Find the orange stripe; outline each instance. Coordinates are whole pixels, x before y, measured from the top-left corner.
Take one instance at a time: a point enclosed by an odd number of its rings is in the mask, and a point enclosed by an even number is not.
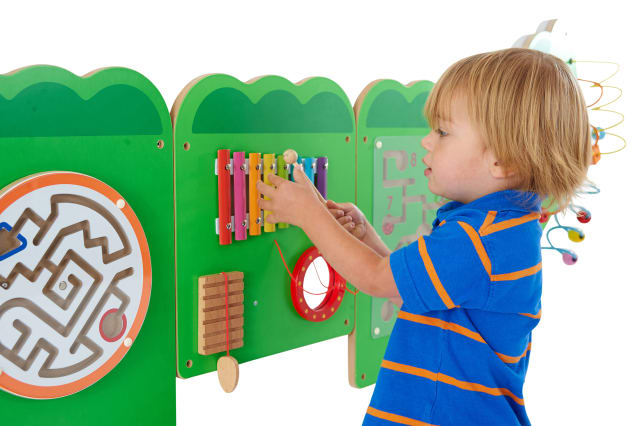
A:
[[[440,222],[438,226],[441,226],[445,224],[446,222],[446,220],[442,220],[444,221]]]
[[[464,222],[458,221],[458,223],[467,233],[472,242],[481,261],[488,275],[491,275],[491,263],[486,251],[483,246],[479,236],[473,228],[468,224]]]
[[[529,343],[527,347],[523,353],[519,356],[515,357],[502,354],[496,352],[496,353],[500,359],[506,363],[517,363],[520,359],[524,357],[531,348],[531,343]]]
[[[470,225],[464,222],[458,221],[460,225],[467,233],[472,242],[481,261],[485,269],[490,277],[491,281],[504,281],[515,280],[524,277],[536,274],[537,272],[541,270],[541,262],[537,265],[523,270],[502,274],[491,274],[491,263],[486,251],[483,246],[480,237]],[[523,218],[513,219],[515,220],[519,220]]]
[[[480,334],[462,326],[454,323],[441,320],[436,318],[413,314],[401,310],[397,313],[399,318],[414,322],[433,326],[452,331],[465,336],[482,343],[486,343]]]
[[[435,381],[439,381],[462,389],[476,392],[480,392],[496,396],[507,396],[511,398],[520,405],[524,405],[524,400],[518,397],[509,390],[505,388],[491,388],[477,383],[462,381],[440,373],[436,373],[423,369],[408,365],[393,362],[383,359],[381,367],[400,372],[426,378]]]
[[[480,334],[458,324],[431,317],[414,314],[400,310],[398,313],[398,318],[426,325],[434,326],[460,334],[479,342],[487,344],[486,342]],[[523,357],[530,348],[530,343],[528,348],[521,356],[511,356],[499,353],[494,351],[495,354],[503,361],[507,363],[516,363]]]
[[[532,267],[522,270],[504,274],[491,275],[491,281],[504,281],[515,280],[524,277],[536,274],[537,272],[541,270],[541,261],[540,263]]]
[[[484,235],[483,233],[485,229],[491,225],[497,214],[497,212],[495,211],[489,211],[486,216],[484,221],[479,230],[480,235]]]
[[[415,426],[436,426],[431,424],[420,421],[406,417],[395,414],[382,411],[369,406],[367,410],[367,414],[386,420],[392,421],[401,424]]]
[[[419,251],[428,274],[438,294],[445,305],[449,309],[454,308],[455,306],[439,279],[429,255],[428,254],[425,242],[423,237],[418,238],[419,246]]]
[[[541,309],[540,309],[537,314],[533,315],[534,314],[524,313],[520,313],[520,315],[526,316],[535,319],[540,319],[541,317]]]
[[[497,223],[491,223],[495,217],[495,212],[490,212],[489,212],[482,227],[480,229],[480,235],[485,236],[495,232],[510,228],[533,220],[537,220],[540,218],[540,214],[536,212],[530,213],[521,217],[507,220]],[[491,219],[488,224],[489,216],[493,213],[493,217]]]

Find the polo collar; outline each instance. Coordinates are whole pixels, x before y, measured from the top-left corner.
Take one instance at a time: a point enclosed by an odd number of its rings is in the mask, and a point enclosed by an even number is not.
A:
[[[541,197],[537,194],[533,192],[528,192],[510,189],[490,193],[466,204],[456,201],[451,201],[439,208],[437,212],[437,219],[440,221],[444,220],[455,211],[457,212],[464,209],[473,209],[487,211],[514,210],[520,210],[526,212],[541,211]]]

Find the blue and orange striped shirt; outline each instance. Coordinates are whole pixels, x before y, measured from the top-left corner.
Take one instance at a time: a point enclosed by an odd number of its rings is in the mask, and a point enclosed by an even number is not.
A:
[[[513,425],[530,424],[525,409],[523,387],[531,346],[531,332],[540,320],[542,282],[540,241],[542,230],[540,223],[540,197],[534,193],[511,190],[505,190],[486,195],[466,204],[454,201],[447,203],[438,210],[431,234],[391,254],[390,263],[394,279],[403,301],[386,350],[372,398],[362,425]]]

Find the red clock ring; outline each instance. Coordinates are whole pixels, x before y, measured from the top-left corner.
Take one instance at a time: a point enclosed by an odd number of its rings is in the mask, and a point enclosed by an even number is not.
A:
[[[293,272],[293,279],[291,282],[291,294],[293,303],[296,310],[302,317],[310,321],[319,322],[326,320],[332,316],[338,309],[343,300],[346,287],[346,280],[327,263],[329,274],[329,282],[326,295],[322,302],[315,308],[311,308],[307,303],[304,296],[304,277],[306,272],[316,258],[322,257],[317,248],[313,246],[304,252],[297,262]]]

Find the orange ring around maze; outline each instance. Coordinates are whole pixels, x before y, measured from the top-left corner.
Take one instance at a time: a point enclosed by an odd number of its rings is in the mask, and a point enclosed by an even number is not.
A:
[[[37,386],[26,383],[9,376],[4,370],[0,375],[0,388],[17,395],[29,398],[38,399],[58,398],[72,394],[89,387],[107,374],[120,362],[135,340],[144,320],[148,307],[151,293],[152,275],[150,253],[147,240],[141,224],[129,204],[125,202],[125,206],[121,209],[134,231],[141,254],[143,269],[142,293],[139,306],[131,327],[126,337],[131,339],[131,344],[127,347],[124,340],[110,358],[99,367],[88,375],[68,384],[53,386]],[[48,186],[64,184],[83,186],[102,194],[115,204],[124,198],[112,188],[103,182],[90,176],[71,172],[46,172],[28,176],[13,183],[0,190],[0,214],[4,212],[10,205],[23,196],[35,190]]]

